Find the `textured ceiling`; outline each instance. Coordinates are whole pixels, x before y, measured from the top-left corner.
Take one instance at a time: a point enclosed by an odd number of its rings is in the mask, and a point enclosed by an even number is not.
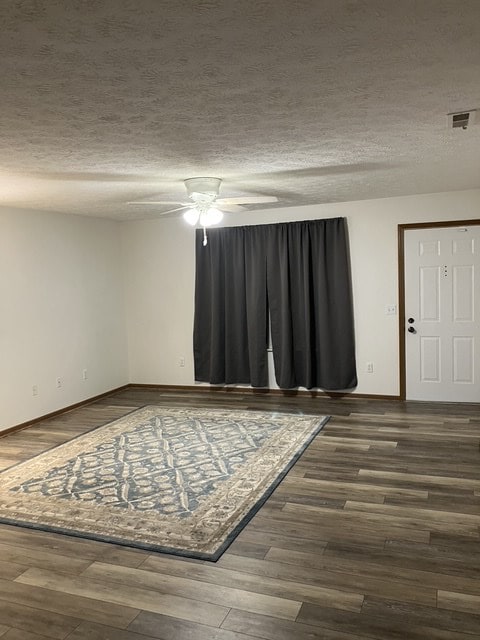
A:
[[[183,178],[207,174],[223,178],[221,197],[270,193],[279,197],[278,207],[480,187],[480,124],[464,130],[447,130],[446,113],[480,106],[480,1],[474,0],[230,0],[9,0],[0,4],[0,78],[0,206],[31,208],[126,219],[156,216],[165,207],[128,206],[127,201],[148,198],[184,200]]]

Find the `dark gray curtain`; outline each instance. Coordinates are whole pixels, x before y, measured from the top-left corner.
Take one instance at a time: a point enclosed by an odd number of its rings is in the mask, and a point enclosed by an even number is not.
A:
[[[256,387],[268,386],[267,352],[268,324],[266,289],[266,258],[263,244],[255,237],[247,238],[243,227],[208,229],[208,244],[203,247],[203,230],[196,230],[196,265],[194,343],[195,380],[216,384],[246,383]]]
[[[273,354],[277,384],[282,388],[304,387],[331,390],[349,389],[357,386],[350,273],[345,219],[338,218],[277,224],[213,229],[208,230],[208,245],[202,246],[202,231],[198,229],[196,239],[196,272],[194,338],[195,380],[214,384],[247,383],[255,387],[268,387],[267,354],[268,328],[268,312],[270,310]]]

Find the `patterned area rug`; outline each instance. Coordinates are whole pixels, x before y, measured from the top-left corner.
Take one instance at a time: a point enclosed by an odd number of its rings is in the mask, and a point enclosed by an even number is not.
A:
[[[215,561],[258,510],[328,419],[328,417],[266,412],[187,409],[147,406],[0,473],[0,522],[52,531],[147,549]]]

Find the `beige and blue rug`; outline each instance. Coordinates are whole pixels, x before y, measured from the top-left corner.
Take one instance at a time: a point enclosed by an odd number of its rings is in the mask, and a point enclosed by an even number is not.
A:
[[[258,510],[327,421],[328,417],[266,412],[188,409],[147,406],[0,473],[0,522],[209,560],[216,560]]]

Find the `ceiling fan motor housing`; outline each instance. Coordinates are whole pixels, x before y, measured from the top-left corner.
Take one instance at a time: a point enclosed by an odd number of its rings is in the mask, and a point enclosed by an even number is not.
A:
[[[197,203],[211,203],[216,199],[219,193],[220,185],[222,180],[220,178],[208,177],[196,177],[184,180],[188,195],[190,199]]]

